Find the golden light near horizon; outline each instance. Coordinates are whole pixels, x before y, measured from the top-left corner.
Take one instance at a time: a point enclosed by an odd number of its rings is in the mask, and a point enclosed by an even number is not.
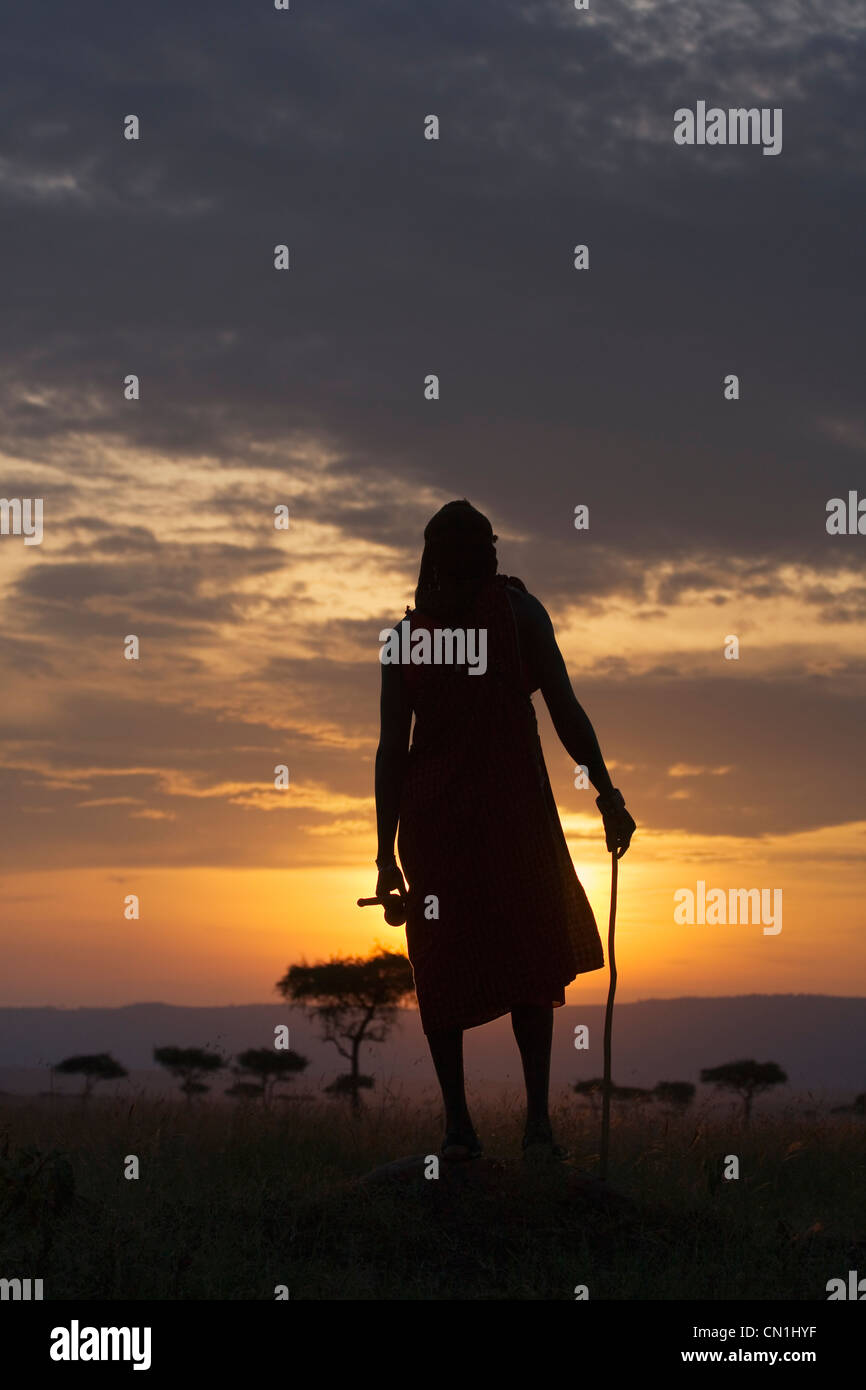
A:
[[[7,1001],[23,1004],[118,1004],[142,1000],[204,1004],[262,1002],[275,999],[273,984],[291,962],[365,953],[379,939],[405,950],[404,930],[385,926],[379,909],[357,909],[355,899],[373,892],[376,871],[368,860],[353,865],[298,869],[149,869],[75,870],[7,876],[7,918],[18,945],[6,979]],[[861,860],[866,823],[844,829],[766,838],[766,843],[732,837],[704,837],[642,832],[620,864],[617,951],[621,999],[744,993],[808,993],[849,994],[866,976],[866,942],[860,929]],[[682,926],[673,922],[674,893],[699,879],[711,885],[752,887],[770,882],[784,890],[784,926],[777,937],[764,936],[760,923]],[[570,849],[605,941],[611,865],[601,835],[589,840],[583,836]],[[598,1002],[607,990],[607,973],[603,969],[580,977],[567,991],[567,1000]],[[136,882],[142,904],[139,922],[118,922],[125,884]],[[822,885],[815,867],[833,863],[832,880]],[[821,922],[822,957],[814,958],[815,922]],[[44,961],[51,960],[57,979],[45,977]]]

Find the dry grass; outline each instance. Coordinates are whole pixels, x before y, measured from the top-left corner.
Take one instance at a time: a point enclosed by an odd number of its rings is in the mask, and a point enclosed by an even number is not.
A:
[[[520,1162],[520,1114],[516,1100],[478,1108],[477,1124],[492,1162],[468,1182],[414,1180],[397,1185],[358,1186],[357,1178],[399,1155],[435,1152],[442,1134],[437,1112],[396,1098],[368,1102],[359,1121],[341,1103],[286,1104],[265,1112],[260,1105],[180,1104],[164,1100],[110,1101],[96,1098],[84,1106],[75,1101],[0,1100],[0,1134],[8,1137],[8,1152],[0,1167],[0,1277],[43,1277],[47,1299],[273,1299],[275,1286],[287,1284],[292,1299],[573,1299],[575,1285],[586,1284],[592,1299],[824,1299],[826,1282],[866,1259],[864,1127],[862,1121],[787,1112],[755,1117],[749,1133],[714,1110],[667,1118],[658,1108],[614,1116],[610,1182],[624,1200],[611,1206],[580,1193],[568,1176],[597,1164],[598,1119],[566,1100],[557,1114],[557,1134],[574,1155],[574,1165],[546,1174]],[[721,1178],[727,1154],[740,1157],[740,1180]],[[139,1158],[140,1179],[124,1179],[128,1155]]]

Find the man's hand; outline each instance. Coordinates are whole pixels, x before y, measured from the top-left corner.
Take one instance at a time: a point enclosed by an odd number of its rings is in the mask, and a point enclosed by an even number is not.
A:
[[[599,796],[596,800],[603,819],[607,848],[609,852],[617,851],[617,858],[621,858],[627,850],[636,827],[636,823],[626,808],[621,792],[617,789],[613,789],[605,796]]]
[[[409,894],[401,871],[395,860],[392,865],[383,867],[378,873],[376,888],[376,898],[384,898],[390,893],[395,892],[399,894],[405,899]]]

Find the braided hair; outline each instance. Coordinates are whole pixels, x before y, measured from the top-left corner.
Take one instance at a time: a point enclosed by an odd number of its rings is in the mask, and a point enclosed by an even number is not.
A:
[[[453,619],[470,609],[483,585],[496,574],[498,564],[495,545],[497,538],[488,519],[464,499],[447,503],[429,521],[424,532],[424,545],[415,597],[416,608],[437,617]]]

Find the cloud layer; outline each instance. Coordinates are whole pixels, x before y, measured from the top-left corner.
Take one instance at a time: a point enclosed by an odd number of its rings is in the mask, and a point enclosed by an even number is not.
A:
[[[2,89],[6,141],[0,169],[7,279],[0,356],[0,494],[45,498],[44,545],[0,537],[4,683],[2,848],[7,866],[335,864],[373,855],[372,758],[376,739],[378,630],[411,600],[425,520],[449,496],[468,496],[492,515],[504,571],[520,574],[552,611],[574,681],[641,821],[655,830],[752,837],[853,823],[862,818],[863,780],[856,761],[864,688],[864,538],[826,535],[825,502],[864,483],[861,271],[864,15],[854,3],[612,3],[580,13],[563,4],[333,4],[280,11],[223,4],[57,7],[47,46],[45,6],[16,8]],[[673,110],[697,101],[784,108],[784,151],[774,160],[751,148],[693,149],[673,145]],[[579,812],[566,758],[545,724],[550,770],[562,810]],[[126,634],[141,637],[141,662],[121,659]],[[741,636],[740,663],[721,657],[728,633]],[[275,244],[290,246],[291,271],[274,271]],[[290,790],[273,791],[275,764],[290,765]],[[126,114],[140,116],[140,141],[121,138]],[[738,373],[741,400],[725,401],[722,381]],[[577,243],[590,246],[590,270],[572,268]],[[141,400],[123,399],[127,374],[141,378]],[[440,376],[441,399],[424,400],[426,374]],[[290,530],[274,531],[276,505],[290,506]],[[590,506],[589,531],[572,526],[577,503]],[[422,138],[429,113],[440,117],[440,140]]]

